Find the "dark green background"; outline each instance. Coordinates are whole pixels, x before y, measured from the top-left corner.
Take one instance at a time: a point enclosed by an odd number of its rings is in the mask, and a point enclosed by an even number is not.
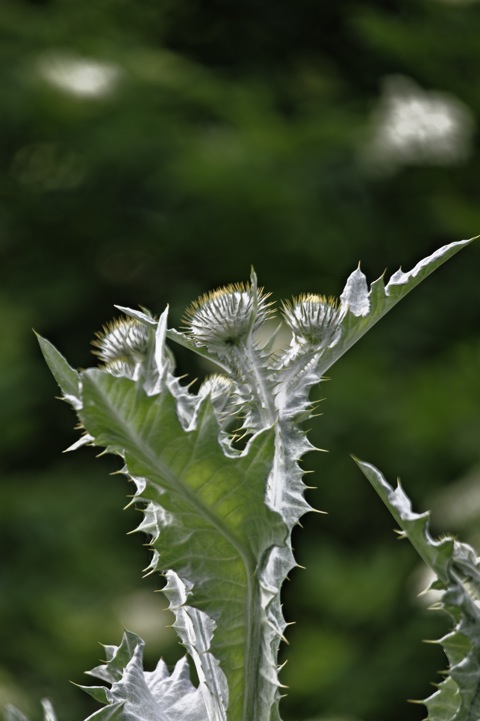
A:
[[[72,411],[52,399],[57,391],[38,351],[32,327],[56,344],[76,368],[92,364],[89,346],[96,330],[114,314],[113,304],[148,307],[157,314],[169,302],[172,325],[178,325],[186,305],[201,293],[226,282],[248,280],[251,265],[277,301],[303,291],[337,294],[360,259],[369,279],[412,265],[441,245],[480,233],[478,121],[480,114],[480,4],[409,0],[323,2],[319,0],[90,0],[3,0],[0,16],[0,454],[1,490],[0,523],[0,701],[12,701],[34,716],[44,695],[54,700],[61,721],[79,720],[96,707],[68,681],[87,683],[82,671],[97,664],[103,653],[97,642],[118,643],[124,625],[147,636],[148,665],[161,653],[171,664],[182,652],[167,629],[157,578],[140,579],[149,558],[140,536],[125,537],[141,518],[136,510],[120,511],[130,490],[124,477],[108,475],[119,466],[110,458],[95,459],[91,448],[63,457],[61,451],[77,438]],[[312,422],[312,441],[331,452],[307,457],[311,503],[329,514],[307,516],[294,538],[298,561],[308,569],[294,572],[285,589],[285,616],[296,623],[289,630],[282,681],[291,687],[281,709],[285,720],[417,721],[425,712],[404,699],[426,697],[445,662],[441,649],[421,642],[445,633],[449,622],[417,601],[419,565],[411,547],[395,542],[392,520],[349,458],[350,451],[378,465],[391,480],[400,475],[418,510],[437,506],[436,531],[454,530],[467,540],[479,535],[474,489],[480,466],[480,319],[479,248],[473,245],[435,273],[331,371],[331,380],[320,387],[322,416]],[[462,163],[403,163],[384,172],[375,171],[361,159],[386,77],[406,76],[425,92],[449,93],[468,107],[473,120],[472,148]],[[115,65],[121,74],[114,92],[97,98],[76,97],[49,84],[38,70],[55,51]],[[469,518],[451,514],[456,505],[440,495],[464,477]],[[205,372],[182,353],[178,368],[195,376]]]

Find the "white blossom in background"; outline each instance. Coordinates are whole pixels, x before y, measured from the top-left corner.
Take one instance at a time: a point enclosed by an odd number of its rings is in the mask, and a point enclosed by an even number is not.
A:
[[[399,76],[386,78],[382,96],[372,118],[372,127],[370,139],[362,150],[362,157],[368,164],[390,171],[403,164],[430,165],[445,165],[456,164],[466,160],[471,152],[471,139],[474,123],[472,114],[468,107],[448,93],[421,90],[411,79]]]
[[[120,70],[114,64],[83,57],[58,53],[51,53],[41,57],[37,64],[37,71],[44,80],[67,93],[88,99],[92,99],[108,95],[116,88],[120,77]]]

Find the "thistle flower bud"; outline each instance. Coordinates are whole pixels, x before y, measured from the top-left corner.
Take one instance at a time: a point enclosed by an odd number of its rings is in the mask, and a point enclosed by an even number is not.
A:
[[[199,398],[210,396],[211,402],[217,413],[223,416],[231,416],[235,411],[235,402],[234,398],[235,388],[233,381],[226,376],[218,374],[207,377],[199,389],[198,394]]]
[[[205,379],[199,389],[198,394],[202,398],[208,395],[215,400],[220,399],[227,399],[233,393],[233,382],[229,377],[219,374],[213,374]]]
[[[219,355],[225,355],[231,347],[241,345],[251,333],[261,325],[271,314],[271,303],[266,302],[270,294],[263,294],[261,289],[257,289],[255,285],[245,284],[232,284],[203,295],[188,308],[185,315],[186,332],[197,345],[202,346]]]
[[[100,359],[115,375],[124,374],[121,370],[140,362],[145,358],[149,336],[149,330],[146,324],[136,319],[127,317],[115,319],[96,334],[97,338],[92,344],[97,348],[94,352]]]
[[[135,364],[132,362],[128,362],[124,360],[115,359],[103,365],[103,369],[109,372],[112,376],[134,379],[135,373]]]
[[[342,311],[336,298],[313,294],[304,294],[294,298],[290,302],[284,302],[282,310],[285,321],[292,331],[295,338],[305,341],[313,345],[326,347],[331,345],[338,340],[341,334],[340,323],[342,319]]]

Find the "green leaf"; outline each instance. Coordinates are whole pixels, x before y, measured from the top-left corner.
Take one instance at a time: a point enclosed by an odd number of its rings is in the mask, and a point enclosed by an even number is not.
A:
[[[266,484],[273,462],[273,432],[270,428],[252,437],[244,451],[228,456],[218,443],[219,425],[208,397],[198,408],[195,427],[186,432],[178,419],[175,399],[168,391],[149,397],[135,382],[95,369],[82,372],[82,408],[79,415],[88,433],[102,446],[124,458],[127,470],[139,487],[137,498],[149,502],[141,529],[152,536],[156,567],[173,570],[183,589],[174,591],[181,608],[187,609],[188,620],[178,613],[177,624],[193,628],[193,638],[180,634],[198,665],[197,672],[206,689],[215,687],[224,689],[221,695],[226,696],[225,675],[228,686],[228,719],[268,718],[258,710],[264,704],[270,708],[277,691],[276,668],[265,642],[268,637],[283,630],[272,628],[267,608],[262,607],[259,597],[268,592],[268,561],[271,549],[284,544],[287,530],[280,517],[265,505]],[[208,719],[225,719],[222,696],[215,703],[221,704]]]
[[[453,552],[454,540],[447,536],[439,541],[432,539],[428,531],[429,513],[417,514],[412,511],[410,500],[403,490],[399,483],[395,489],[390,486],[383,476],[373,465],[354,459],[359,467],[370,482],[380,497],[387,506],[398,524],[424,561],[434,572],[443,584],[449,583],[449,568]]]
[[[369,291],[366,279],[359,267],[349,277],[341,297],[342,309],[344,315],[341,325],[342,332],[338,342],[323,350],[319,362],[319,373],[323,374],[372,327],[405,296],[435,270],[460,250],[477,238],[473,238],[445,245],[426,258],[421,261],[409,272],[404,272],[400,269],[391,276],[389,282],[385,285],[382,277],[373,282]]]
[[[189,670],[186,658],[179,660],[171,674],[161,659],[153,671],[145,672],[143,668],[143,640],[132,632],[125,631],[120,646],[106,646],[109,659],[107,663],[92,670],[90,674],[109,681],[112,685],[110,689],[93,687],[81,687],[100,702],[110,704],[106,707],[90,716],[88,721],[106,721],[107,719],[153,721],[170,721],[175,718],[184,721],[206,721],[206,711],[200,689],[196,689],[189,680]]]
[[[424,702],[428,709],[428,721],[472,721],[480,718],[480,611],[478,600],[480,586],[479,579],[480,561],[472,547],[448,537],[438,540],[432,539],[428,529],[429,513],[417,514],[412,511],[410,501],[401,487],[392,488],[379,471],[370,464],[356,460],[357,464],[389,509],[405,535],[436,575],[440,583],[432,584],[443,589],[442,606],[454,621],[454,630],[438,642],[443,645],[449,662],[448,672],[445,679],[438,687],[437,691]]]
[[[274,369],[280,371],[276,394],[277,406],[283,414],[298,419],[308,406],[308,395],[311,388],[320,382],[329,368],[406,295],[431,273],[460,250],[470,244],[476,238],[472,238],[444,246],[420,262],[410,271],[406,273],[400,270],[393,274],[386,286],[382,277],[373,282],[369,289],[366,278],[359,266],[349,277],[340,298],[340,306],[330,309],[333,318],[327,332],[322,333],[317,343],[305,341],[304,337],[296,337],[295,331],[289,348],[277,357]]]
[[[86,721],[127,721],[128,717],[131,721],[137,717],[135,716],[130,716],[129,718],[125,713],[125,704],[124,700],[119,702],[113,702],[107,706],[90,715]]]
[[[74,407],[78,408],[78,401],[80,393],[79,384],[79,373],[71,367],[66,360],[54,346],[47,340],[37,334],[36,335],[43,355],[52,374],[63,392],[64,399],[71,403]]]

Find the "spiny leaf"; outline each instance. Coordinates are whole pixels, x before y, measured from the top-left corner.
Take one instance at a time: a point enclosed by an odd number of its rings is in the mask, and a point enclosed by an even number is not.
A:
[[[450,536],[437,541],[431,538],[428,529],[429,513],[417,514],[412,511],[410,500],[400,485],[393,489],[378,470],[372,465],[354,458],[357,464],[391,512],[399,526],[408,538],[424,561],[434,572],[443,584],[449,583],[449,570],[453,553],[454,541]]]
[[[114,377],[103,371],[91,369],[82,373],[82,408],[79,415],[88,433],[95,438],[95,443],[123,456],[129,474],[137,481],[140,491],[137,497],[149,502],[146,520],[140,528],[152,535],[157,568],[173,569],[189,588],[188,604],[214,620],[215,628],[210,650],[220,662],[228,681],[230,718],[247,720],[259,703],[269,703],[276,690],[271,680],[276,674],[275,663],[269,674],[262,666],[265,662],[264,637],[273,632],[260,602],[263,566],[267,561],[271,548],[284,543],[287,530],[280,517],[265,505],[266,483],[273,461],[273,431],[267,429],[253,437],[243,453],[227,457],[218,442],[219,427],[213,407],[206,398],[199,409],[195,427],[186,433],[178,420],[175,400],[166,389],[160,395],[148,396],[131,380]],[[205,649],[198,649],[200,663]],[[211,678],[208,683],[221,683]]]
[[[97,688],[81,687],[100,701],[109,705],[89,717],[88,721],[103,721],[114,719],[125,721],[170,721],[177,718],[183,721],[203,721],[207,718],[205,705],[200,690],[195,688],[190,681],[188,665],[185,658],[179,660],[171,674],[162,659],[153,671],[145,672],[143,668],[143,653],[144,643],[142,639],[130,631],[125,631],[120,647],[109,647],[109,659],[106,664],[92,670],[89,674],[103,678],[110,678],[111,689]],[[97,694],[102,690],[106,697],[105,701]]]
[[[429,565],[439,580],[434,586],[443,588],[442,604],[445,611],[449,613],[455,623],[453,631],[439,641],[444,647],[450,665],[445,679],[438,687],[437,691],[424,702],[428,709],[428,721],[475,721],[480,718],[480,610],[478,602],[480,560],[472,548],[449,537],[437,541],[431,538],[428,528],[429,513],[417,514],[412,511],[410,501],[400,486],[392,488],[379,471],[370,464],[356,460],[357,464],[389,509],[402,530],[425,562]]]
[[[284,317],[293,332],[293,337],[289,348],[279,356],[275,368],[281,371],[276,391],[277,406],[294,418],[300,411],[305,409],[310,389],[321,381],[328,369],[359,340],[372,327],[407,294],[431,273],[460,250],[476,239],[472,238],[444,246],[420,262],[407,274],[400,270],[393,274],[386,286],[382,277],[373,282],[369,289],[365,276],[359,266],[348,278],[338,304],[334,299],[311,295],[301,296],[292,303],[284,305]],[[322,311],[308,312],[314,298]]]
[[[404,297],[424,279],[460,250],[476,239],[472,238],[445,245],[415,265],[411,271],[407,272],[399,270],[392,275],[386,287],[382,277],[371,284],[369,291],[366,279],[359,267],[354,271],[348,279],[344,290],[341,296],[342,307],[345,313],[341,324],[342,332],[339,341],[323,351],[319,363],[319,372],[323,374],[376,323]]]
[[[72,368],[58,350],[47,340],[36,334],[43,355],[52,374],[63,392],[64,398],[75,406],[75,401],[78,402],[79,394],[79,375],[77,371]]]

